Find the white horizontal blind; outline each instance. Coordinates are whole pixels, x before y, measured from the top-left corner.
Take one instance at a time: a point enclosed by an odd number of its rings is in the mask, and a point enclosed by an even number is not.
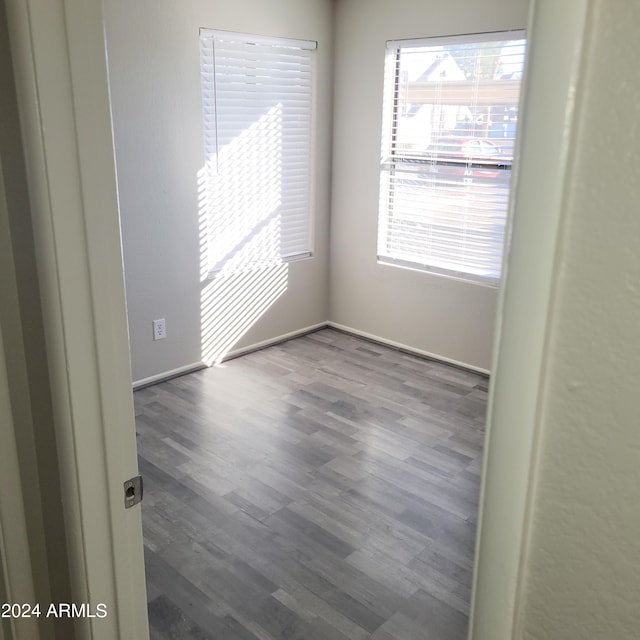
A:
[[[503,245],[525,44],[521,32],[432,39],[389,43],[386,62],[378,240],[378,259],[491,284],[498,282],[501,271]]]
[[[200,187],[201,209],[205,209],[209,224],[209,263],[211,272],[276,262],[310,254],[310,185],[312,129],[313,53],[316,43],[263,37],[202,29],[200,34],[201,56],[201,75],[204,127],[205,165]]]

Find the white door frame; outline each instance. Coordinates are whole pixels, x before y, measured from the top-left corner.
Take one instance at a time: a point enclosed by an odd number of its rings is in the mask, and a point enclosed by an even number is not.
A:
[[[26,521],[22,496],[17,448],[15,439],[2,332],[0,327],[0,603],[11,603],[34,602],[34,591],[31,562],[26,532]],[[0,640],[4,639],[4,631],[10,634],[9,637],[16,640],[20,638],[39,638],[36,619],[0,619]],[[2,179],[0,175],[0,196],[2,196]]]
[[[71,570],[72,591],[75,603],[107,604],[108,617],[77,619],[77,638],[139,640],[148,637],[140,506],[124,510],[123,481],[138,474],[119,220],[101,0],[6,0],[6,5],[27,168],[46,337],[48,359]]]
[[[127,329],[101,0],[7,0],[32,202],[56,418],[75,593],[79,600],[112,602],[108,618],[81,625],[81,637],[139,640],[147,636],[147,626],[139,508],[122,510],[122,481],[136,472]],[[517,635],[517,615],[526,551],[542,382],[544,378],[549,319],[553,311],[554,278],[558,263],[565,176],[570,162],[569,145],[574,126],[573,111],[587,12],[594,0],[534,0],[528,32],[529,45],[518,178],[512,205],[517,214],[510,224],[510,242],[501,297],[482,494],[470,636],[474,640],[509,640]]]
[[[507,236],[507,254],[499,304],[491,382],[470,623],[469,640],[509,640],[522,637],[518,619],[526,570],[532,502],[535,489],[536,456],[549,344],[549,329],[554,311],[555,283],[562,265],[562,232],[567,176],[571,168],[571,149],[577,127],[577,101],[589,12],[594,0],[533,0],[527,29],[528,47],[518,147],[518,159]]]
[[[18,452],[5,354],[3,324],[0,316],[0,603],[34,603],[36,593],[33,577],[33,569],[31,559]],[[0,619],[0,640],[36,640],[40,637],[37,618],[19,618]],[[3,220],[8,220],[3,173],[1,168],[2,160],[0,156],[0,234],[8,234],[8,225],[3,224]],[[4,252],[9,245],[8,237],[0,237],[0,244]]]

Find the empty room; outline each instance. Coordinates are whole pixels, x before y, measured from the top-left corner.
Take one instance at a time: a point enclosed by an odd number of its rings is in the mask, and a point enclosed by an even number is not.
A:
[[[457,3],[270,0],[266,2],[106,3],[105,18],[140,467],[146,488],[142,509],[150,635],[158,638],[453,639],[467,636],[488,382],[524,54],[526,2]]]
[[[0,0],[0,640],[115,640],[324,638],[518,640],[634,640],[638,630],[638,340],[638,84],[635,80],[640,6],[621,0],[538,0],[516,3],[249,0],[128,3],[97,0]]]

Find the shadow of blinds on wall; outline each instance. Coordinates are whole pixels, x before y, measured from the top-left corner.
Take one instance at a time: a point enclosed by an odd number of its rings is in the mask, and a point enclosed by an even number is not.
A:
[[[388,42],[386,59],[378,237],[378,260],[496,286],[500,276],[503,247],[525,46],[522,32],[496,33]]]

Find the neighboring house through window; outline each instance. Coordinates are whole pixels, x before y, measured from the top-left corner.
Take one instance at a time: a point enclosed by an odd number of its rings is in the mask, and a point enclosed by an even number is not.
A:
[[[507,32],[387,43],[381,167],[378,239],[378,257],[380,261],[495,285],[500,277],[504,236],[525,44],[522,32]]]
[[[200,174],[199,188],[201,217],[205,220],[202,242],[207,244],[207,267],[209,274],[246,270],[310,255],[312,107],[313,81],[313,55],[316,43],[200,29],[200,48],[205,154],[205,165]]]

